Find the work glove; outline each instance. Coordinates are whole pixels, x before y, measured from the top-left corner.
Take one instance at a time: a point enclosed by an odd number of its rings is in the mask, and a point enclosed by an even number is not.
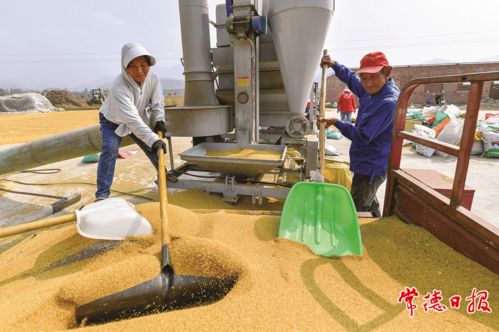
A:
[[[165,137],[166,131],[166,127],[164,122],[162,121],[157,121],[155,124],[154,131],[156,134],[159,130],[163,135],[163,137]]]
[[[167,152],[167,148],[165,143],[162,140],[158,140],[154,142],[152,146],[152,149],[157,155],[161,149],[166,153]]]

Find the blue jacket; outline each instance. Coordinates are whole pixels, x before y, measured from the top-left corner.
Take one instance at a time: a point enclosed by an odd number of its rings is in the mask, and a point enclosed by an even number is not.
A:
[[[355,125],[338,121],[335,126],[340,130],[343,135],[352,141],[350,149],[350,169],[352,172],[364,175],[376,176],[386,173],[392,142],[392,131],[394,120],[397,100],[400,92],[391,78],[379,92],[374,95],[368,94],[362,85],[357,75],[346,67],[336,62],[333,68],[337,77],[342,81],[347,84],[349,88],[359,99],[359,106],[358,113]]]

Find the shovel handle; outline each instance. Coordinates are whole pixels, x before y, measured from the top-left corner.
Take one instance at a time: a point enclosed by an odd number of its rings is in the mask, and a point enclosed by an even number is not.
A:
[[[320,170],[322,175],[324,174],[325,162],[325,145],[326,141],[325,136],[325,123],[320,122],[319,127],[319,138],[320,142],[319,147],[319,152]],[[326,95],[327,73],[327,65],[323,63],[322,68],[321,90],[320,99],[320,117],[323,118],[325,117],[325,101]],[[327,55],[327,48],[323,52],[323,56]]]
[[[76,213],[65,215],[48,219],[32,222],[16,226],[0,229],[0,238],[2,238],[10,236],[15,235],[34,230],[36,230],[48,227],[62,224],[74,221],[76,220]]]
[[[167,190],[166,173],[164,153],[161,148],[158,152],[158,170],[159,192],[160,211],[161,225],[162,245],[170,245],[171,239],[169,232],[169,226],[167,212],[167,203],[168,205],[167,196]],[[160,139],[163,139],[163,135],[161,131],[158,131],[157,133]]]
[[[52,207],[52,213],[56,213],[60,211],[66,207],[75,203],[81,200],[81,194],[79,193],[75,193],[71,195],[63,198],[55,202],[51,205]]]

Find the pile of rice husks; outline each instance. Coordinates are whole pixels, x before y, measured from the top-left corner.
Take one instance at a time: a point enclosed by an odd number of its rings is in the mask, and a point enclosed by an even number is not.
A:
[[[113,331],[164,331],[226,331],[230,330],[261,331],[422,330],[459,330],[490,331],[499,329],[498,308],[499,283],[497,275],[452,250],[423,229],[402,223],[396,218],[361,220],[364,257],[325,258],[316,256],[305,246],[278,237],[279,217],[251,210],[251,205],[246,203],[238,206],[239,211],[214,210],[219,199],[216,195],[205,196],[195,192],[184,192],[170,197],[169,213],[172,263],[177,273],[210,276],[238,275],[238,281],[228,295],[219,302],[205,306],[162,313],[104,324],[84,327],[92,330]],[[155,235],[114,242],[86,239],[77,234],[74,223],[0,241],[0,330],[58,330],[78,327],[74,316],[76,306],[141,283],[157,276],[160,268],[159,203],[147,203],[136,207],[151,222],[155,230]],[[478,312],[467,314],[468,300],[473,289],[488,291],[487,304],[493,309],[492,313]],[[424,311],[424,296],[434,290],[441,291],[446,311]],[[397,302],[405,287],[414,287],[420,295],[413,301],[417,306],[411,319],[404,302]],[[460,294],[462,301],[459,309],[450,308],[449,297]],[[213,209],[196,210],[194,201]]]

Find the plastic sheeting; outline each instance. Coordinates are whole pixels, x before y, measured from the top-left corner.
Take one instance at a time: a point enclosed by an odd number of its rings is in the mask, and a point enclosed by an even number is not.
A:
[[[435,138],[436,136],[435,132],[433,129],[420,125],[416,125],[414,126],[415,130],[415,133],[419,136],[426,138]],[[416,144],[416,152],[427,157],[431,157],[434,153],[435,149],[426,146],[421,144]]]
[[[28,113],[44,113],[49,112],[60,111],[64,109],[55,108],[52,104],[46,97],[40,94],[36,93],[27,93],[23,94],[17,94],[0,97],[0,112],[19,113],[17,112]]]

